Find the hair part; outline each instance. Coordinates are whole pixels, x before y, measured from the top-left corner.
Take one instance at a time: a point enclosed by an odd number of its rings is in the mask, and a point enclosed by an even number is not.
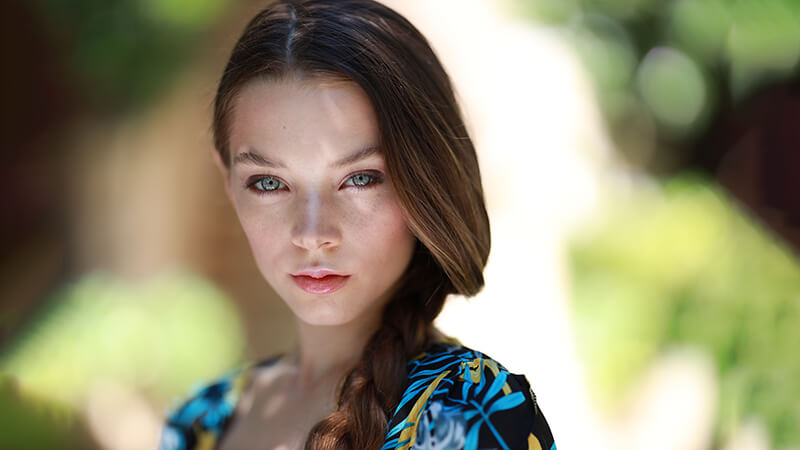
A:
[[[384,313],[381,327],[368,341],[360,361],[343,379],[335,411],[312,428],[306,443],[306,449],[350,449],[381,448],[385,436],[387,422],[400,400],[407,376],[406,362],[421,351],[434,339],[433,321],[441,310],[448,294],[474,295],[484,286],[483,272],[490,250],[490,234],[477,157],[460,112],[450,80],[427,41],[411,23],[391,9],[372,0],[280,0],[256,15],[249,23],[234,48],[221,79],[215,99],[213,124],[214,144],[224,163],[230,165],[229,126],[237,95],[245,84],[257,80],[280,80],[288,77],[349,80],[358,84],[366,93],[376,113],[387,171],[408,226],[418,240],[412,259]]]

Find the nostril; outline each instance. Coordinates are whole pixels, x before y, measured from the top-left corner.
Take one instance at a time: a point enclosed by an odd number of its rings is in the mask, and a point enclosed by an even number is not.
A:
[[[304,227],[293,234],[292,242],[298,247],[310,250],[335,247],[337,244],[337,233],[332,229],[326,226],[325,228],[317,226],[313,228],[309,227]]]

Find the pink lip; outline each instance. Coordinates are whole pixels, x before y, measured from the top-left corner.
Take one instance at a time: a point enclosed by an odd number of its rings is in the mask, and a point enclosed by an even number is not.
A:
[[[303,270],[290,274],[293,276],[304,276],[314,278],[322,278],[329,275],[345,276],[347,275],[328,269],[303,269]]]
[[[300,288],[309,293],[314,294],[329,294],[334,292],[341,288],[348,280],[350,276],[336,275],[327,275],[320,278],[302,275],[292,275],[292,279]]]

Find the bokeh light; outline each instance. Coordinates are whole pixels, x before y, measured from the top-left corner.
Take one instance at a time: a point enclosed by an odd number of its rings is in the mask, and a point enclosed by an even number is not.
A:
[[[707,96],[704,78],[698,66],[687,56],[679,51],[668,48],[660,47],[653,49],[645,56],[638,69],[637,76],[637,83],[642,100],[656,119],[666,126],[681,131],[702,125],[699,120],[706,106]]]

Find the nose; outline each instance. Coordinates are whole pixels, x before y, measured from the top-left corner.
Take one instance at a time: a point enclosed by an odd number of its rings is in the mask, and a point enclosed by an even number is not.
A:
[[[292,231],[292,243],[300,248],[312,251],[320,249],[328,249],[338,247],[341,237],[336,221],[335,213],[330,202],[321,198],[319,194],[312,192],[306,196],[297,208],[297,216]]]

